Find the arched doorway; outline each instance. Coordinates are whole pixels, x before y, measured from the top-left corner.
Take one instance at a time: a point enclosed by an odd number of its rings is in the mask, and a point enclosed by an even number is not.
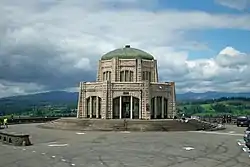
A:
[[[86,101],[86,117],[89,118],[101,118],[101,98],[97,96],[91,96],[87,98]]]
[[[139,98],[133,97],[133,117],[131,118],[135,119],[139,119],[139,102],[140,102]]]
[[[96,118],[101,118],[102,117],[101,114],[102,116],[101,109],[101,105],[102,99],[101,98],[97,96],[98,100],[98,108],[97,113],[98,111],[97,115],[98,117]]]
[[[86,100],[86,114],[87,118],[90,118],[90,107],[91,109],[90,104],[90,98],[89,96]]]
[[[113,119],[119,119],[120,118],[119,113],[119,103],[120,97],[117,97],[113,99]]]
[[[122,114],[121,112],[122,118],[131,118],[131,108],[130,104],[131,98],[133,96],[122,96],[122,104],[121,102],[122,106]]]
[[[139,119],[139,99],[135,97],[131,96],[121,96],[113,99],[113,119]]]
[[[166,119],[167,117],[168,101],[165,97],[157,96],[158,97],[153,97],[151,100],[151,119]]]

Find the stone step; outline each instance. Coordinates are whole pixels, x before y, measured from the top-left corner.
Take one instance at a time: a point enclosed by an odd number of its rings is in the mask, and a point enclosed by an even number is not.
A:
[[[124,130],[135,131],[188,131],[186,130],[192,131],[202,129],[211,129],[216,127],[216,126],[205,122],[201,122],[196,120],[190,120],[187,122],[183,122],[175,120],[127,120],[124,124],[124,120],[117,120],[85,119],[61,119],[43,125],[43,126],[52,128],[61,129],[92,130],[102,130],[115,131],[119,130],[124,131]]]

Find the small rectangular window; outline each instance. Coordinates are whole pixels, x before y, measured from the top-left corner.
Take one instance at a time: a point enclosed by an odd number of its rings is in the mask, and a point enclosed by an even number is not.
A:
[[[145,72],[143,72],[142,80],[145,80]]]
[[[103,72],[103,81],[105,81],[105,72]]]
[[[129,76],[129,71],[127,69],[125,72],[125,82],[128,82],[130,77]]]
[[[125,80],[125,75],[124,71],[121,71],[120,74],[120,82],[124,82]]]
[[[108,79],[110,82],[111,78],[111,72],[109,70],[108,75]]]
[[[130,71],[130,82],[133,82],[133,71]]]
[[[146,80],[148,80],[148,72],[146,72]]]

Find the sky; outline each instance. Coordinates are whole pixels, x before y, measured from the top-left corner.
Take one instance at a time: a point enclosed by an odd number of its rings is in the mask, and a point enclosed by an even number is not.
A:
[[[77,90],[80,81],[95,81],[98,61],[102,55],[114,49],[123,47],[128,44],[135,48],[141,49],[153,55],[158,61],[160,81],[175,81],[177,93],[214,91],[227,92],[250,92],[250,0],[27,0],[23,1],[7,0],[0,0],[0,97],[18,95],[55,90]]]

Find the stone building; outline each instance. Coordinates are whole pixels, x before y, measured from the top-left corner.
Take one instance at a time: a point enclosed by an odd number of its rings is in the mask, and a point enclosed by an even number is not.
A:
[[[159,83],[158,78],[157,60],[155,60],[153,56],[139,49],[131,48],[128,44],[123,48],[117,49],[107,53],[100,58],[98,69],[96,82],[80,82],[80,86],[78,103],[77,118],[84,118],[107,119],[122,119],[126,118],[131,119],[160,119],[173,118],[176,114],[175,105],[176,101],[175,86],[175,82],[169,82]]]

